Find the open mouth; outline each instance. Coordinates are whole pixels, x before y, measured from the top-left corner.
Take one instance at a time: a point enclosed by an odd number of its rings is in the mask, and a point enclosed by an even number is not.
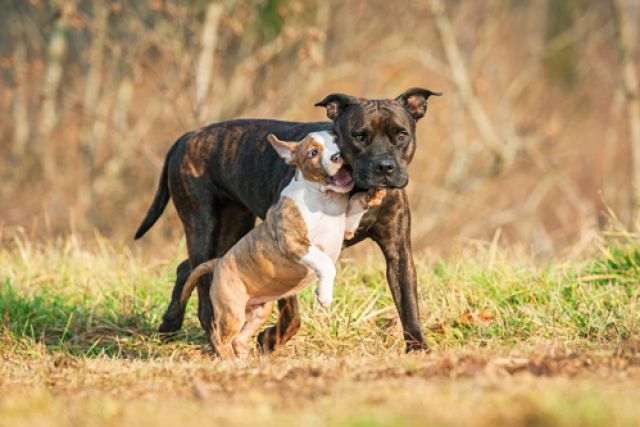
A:
[[[351,169],[349,166],[345,165],[334,175],[329,178],[329,184],[337,188],[346,188],[352,185],[353,181],[351,174]]]

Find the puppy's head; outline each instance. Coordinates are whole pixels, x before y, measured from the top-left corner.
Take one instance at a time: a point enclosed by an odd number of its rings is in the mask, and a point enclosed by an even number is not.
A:
[[[350,171],[344,162],[341,154],[336,144],[334,135],[329,132],[312,132],[299,142],[282,141],[271,133],[267,138],[280,157],[284,159],[286,163],[297,167],[303,175],[304,179],[317,185],[324,191],[329,190],[341,193],[345,193],[351,191],[353,187],[353,182]]]

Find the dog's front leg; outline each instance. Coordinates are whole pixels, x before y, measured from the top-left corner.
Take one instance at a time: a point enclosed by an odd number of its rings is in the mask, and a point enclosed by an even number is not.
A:
[[[319,304],[325,308],[331,305],[333,289],[336,273],[335,266],[332,259],[318,248],[317,246],[311,245],[307,253],[301,258],[300,263],[312,269],[317,275],[319,282],[318,286],[316,290],[316,294]]]
[[[418,307],[417,280],[410,237],[410,215],[407,195],[404,190],[394,190],[390,197],[385,198],[383,210],[370,230],[370,235],[382,250],[387,265],[386,276],[403,328],[407,352],[418,351],[430,351],[429,346],[425,343],[421,327]]]

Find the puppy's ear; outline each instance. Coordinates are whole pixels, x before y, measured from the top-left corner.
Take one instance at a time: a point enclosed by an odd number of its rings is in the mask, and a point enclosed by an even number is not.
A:
[[[356,104],[358,103],[358,99],[352,96],[340,93],[335,93],[329,95],[319,102],[314,105],[317,107],[325,107],[327,112],[327,117],[333,121],[335,121],[342,112],[350,105]]]
[[[273,134],[270,134],[266,137],[272,146],[281,158],[288,164],[293,164],[296,148],[299,145],[296,143],[283,141],[279,139]]]
[[[427,89],[415,87],[407,90],[396,98],[396,101],[400,103],[413,117],[417,121],[425,115],[427,110],[427,101],[430,96],[441,96],[443,92],[435,92]]]

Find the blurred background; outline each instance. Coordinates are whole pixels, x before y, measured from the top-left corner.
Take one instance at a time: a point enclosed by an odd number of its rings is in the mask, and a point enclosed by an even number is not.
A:
[[[0,0],[0,227],[3,243],[22,233],[42,240],[67,234],[88,235],[98,232],[116,241],[129,241],[151,202],[166,151],[180,135],[208,123],[238,117],[325,121],[325,111],[312,106],[329,93],[337,91],[370,98],[390,98],[415,85],[446,93],[431,99],[427,116],[419,122],[419,148],[410,169],[414,248],[445,252],[464,241],[501,239],[503,243],[523,246],[541,258],[582,247],[607,226],[612,213],[626,226],[633,227],[640,199],[640,104],[638,85],[640,2],[633,0],[487,0],[483,1],[245,0],[203,1],[135,0],[87,1]],[[175,244],[183,233],[172,206],[140,244],[151,249]]]

